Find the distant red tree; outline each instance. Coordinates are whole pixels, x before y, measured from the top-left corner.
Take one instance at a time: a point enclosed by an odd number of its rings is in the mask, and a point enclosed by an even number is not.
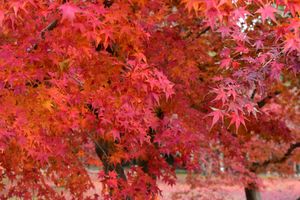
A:
[[[2,198],[16,196],[28,199],[35,196],[51,199],[63,199],[65,194],[56,192],[52,185],[64,187],[77,199],[98,197],[88,197],[83,193],[94,186],[85,170],[89,164],[99,164],[96,157],[102,161],[99,180],[105,185],[101,195],[108,199],[153,199],[160,191],[156,184],[158,179],[174,185],[176,177],[175,169],[179,167],[196,172],[203,170],[202,164],[209,162],[214,164],[213,172],[244,184],[250,200],[259,186],[256,174],[271,167],[281,170],[279,165],[291,157],[300,160],[294,153],[299,146],[299,118],[300,22],[298,18],[300,11],[300,0],[279,0],[275,1],[255,0],[244,1],[236,0],[177,0],[163,1],[75,0],[22,0],[8,1],[2,0],[0,6],[0,192]],[[222,155],[226,174],[219,170],[220,155]]]

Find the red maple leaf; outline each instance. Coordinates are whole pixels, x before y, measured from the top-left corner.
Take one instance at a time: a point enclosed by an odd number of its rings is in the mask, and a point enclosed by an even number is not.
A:
[[[108,178],[107,183],[109,186],[114,188],[118,186],[117,177],[117,173],[114,171],[110,171],[109,173],[108,171],[109,180]]]
[[[103,184],[103,199],[153,199],[159,192],[157,180],[174,183],[175,169],[179,167],[194,171],[201,169],[213,172],[215,176],[221,175],[219,161],[223,162],[227,178],[233,177],[258,189],[257,181],[248,168],[254,163],[268,161],[272,156],[262,157],[259,153],[253,158],[249,143],[256,145],[258,150],[265,152],[267,144],[280,146],[285,142],[296,142],[297,137],[285,129],[285,122],[290,123],[291,128],[300,123],[297,111],[299,89],[298,76],[290,76],[291,68],[296,73],[300,71],[299,62],[300,42],[300,22],[298,17],[300,0],[277,0],[276,6],[270,1],[193,0],[171,1],[115,1],[111,0],[95,1],[60,1],[15,0],[0,2],[0,175],[0,180],[8,183],[1,194],[0,200],[18,196],[28,199],[65,199],[54,194],[52,183],[63,185],[68,194],[68,199],[83,199],[92,186],[87,169],[93,159],[102,163],[99,175]],[[260,16],[263,22],[277,22],[267,26],[261,25]],[[239,130],[239,138],[229,132]],[[279,157],[286,154],[277,148]],[[281,13],[280,9],[279,5],[286,9]],[[251,129],[240,128],[241,124]],[[262,112],[256,117],[259,108]],[[198,164],[203,162],[204,168]]]

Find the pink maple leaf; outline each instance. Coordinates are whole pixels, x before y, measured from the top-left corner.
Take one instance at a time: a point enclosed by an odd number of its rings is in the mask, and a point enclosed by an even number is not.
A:
[[[286,40],[284,42],[284,52],[287,53],[295,50],[300,51],[300,42],[299,38],[298,38],[293,34],[290,33],[285,36]]]
[[[256,13],[260,13],[262,18],[263,24],[267,18],[268,18],[272,19],[275,23],[276,22],[275,15],[274,15],[277,11],[278,10],[269,4],[268,4],[263,7],[257,10]]]
[[[221,118],[222,122],[224,118],[224,111],[216,108],[211,107],[211,108],[213,111],[204,117],[212,116],[213,118],[211,126],[211,129]]]
[[[220,27],[217,31],[217,32],[221,33],[222,38],[227,37],[225,36],[229,36],[231,31],[229,27],[225,26]]]
[[[238,8],[232,12],[233,18],[236,19],[243,18],[247,15],[252,15],[244,8],[246,7],[240,7]]]
[[[222,68],[229,69],[230,67],[231,62],[231,58],[226,58],[222,60],[221,59],[220,66]]]
[[[256,42],[252,45],[255,46],[256,50],[263,48],[264,45],[262,40],[259,40],[255,41]]]
[[[220,89],[214,89],[214,91],[217,95],[215,99],[212,101],[216,101],[221,100],[223,104],[227,101],[228,97],[227,99],[227,94],[224,90],[223,88],[218,88]]]
[[[237,112],[232,112],[231,115],[231,120],[229,126],[229,128],[232,124],[236,124],[235,125],[237,131],[240,125],[241,124],[245,125],[243,126],[246,127],[245,123],[245,119],[243,115],[241,115]]]
[[[249,103],[246,103],[244,107],[245,107],[249,115],[250,114],[252,113],[256,118],[256,113],[259,113],[261,111],[257,110],[256,106],[255,108],[255,103],[251,102],[247,102]]]
[[[249,51],[249,49],[243,45],[239,44],[235,49],[236,49],[236,52],[247,54]]]
[[[281,63],[273,62],[271,66],[271,75],[270,73],[271,78],[275,80],[279,80],[280,79],[280,75],[283,67],[284,65]]]
[[[5,15],[3,11],[0,10],[0,27],[4,26],[3,25]]]
[[[76,16],[74,15],[79,12],[80,12],[80,9],[77,7],[70,4],[64,4],[59,7],[62,12],[62,21],[66,20],[66,19],[71,21],[72,22],[73,22]]]
[[[111,131],[112,134],[115,140],[118,139],[116,140],[120,140],[120,132],[115,129]]]

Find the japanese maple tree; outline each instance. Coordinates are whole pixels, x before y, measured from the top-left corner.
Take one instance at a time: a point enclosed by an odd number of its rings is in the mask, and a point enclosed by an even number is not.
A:
[[[299,125],[300,121],[299,99],[300,43],[300,0],[250,0],[246,1],[234,0],[58,0],[0,0],[0,194],[2,199],[16,196],[28,199],[35,197],[50,199],[64,199],[66,190],[76,199],[97,199],[100,195],[106,199],[154,199],[160,192],[156,181],[161,180],[173,185],[176,178],[175,169],[179,167],[195,172],[201,172],[208,162],[215,163],[213,173],[233,181],[239,181],[245,185],[247,198],[254,199],[260,184],[256,174],[268,170],[277,170],[289,174],[291,168],[283,167],[288,159],[300,160],[299,154],[295,153],[300,145]],[[91,196],[85,193],[94,185],[87,172],[88,165],[100,165],[99,179],[104,185],[103,190]],[[227,173],[219,170],[221,154]],[[64,192],[58,192],[54,186],[64,188]]]

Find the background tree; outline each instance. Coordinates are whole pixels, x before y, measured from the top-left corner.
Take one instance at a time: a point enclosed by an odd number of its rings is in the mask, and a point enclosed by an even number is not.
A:
[[[244,183],[249,199],[259,197],[256,190],[260,187],[256,174],[268,167],[281,171],[279,164],[290,158],[299,159],[295,153],[299,143],[299,56],[300,46],[298,17],[300,9],[298,1],[265,1],[261,0],[243,1],[219,0],[121,1],[65,1],[31,0],[3,1],[0,5],[0,131],[0,165],[2,198],[17,196],[28,198],[38,196],[53,199],[65,198],[63,194],[57,192],[51,185],[61,186],[70,191],[74,198],[89,198],[83,193],[93,186],[86,170],[87,165],[96,162],[94,150],[104,166],[98,177],[105,186],[101,194],[106,198],[117,199],[150,199],[159,193],[156,180],[161,179],[170,184],[175,184],[175,167],[182,167],[191,171],[201,171],[201,164],[208,160],[219,165],[220,152],[224,157],[223,161],[227,173],[214,169],[214,175],[221,175],[225,178]]]

